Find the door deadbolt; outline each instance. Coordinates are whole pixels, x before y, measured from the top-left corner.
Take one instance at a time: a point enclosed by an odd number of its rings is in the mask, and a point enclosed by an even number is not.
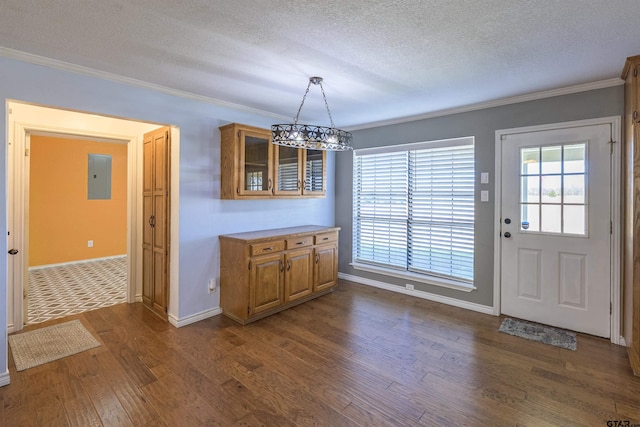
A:
[[[19,251],[16,249],[11,249],[7,252],[11,255],[15,255],[18,254]]]
[[[511,219],[509,218],[505,218],[504,222],[505,224],[509,224],[511,223]]]

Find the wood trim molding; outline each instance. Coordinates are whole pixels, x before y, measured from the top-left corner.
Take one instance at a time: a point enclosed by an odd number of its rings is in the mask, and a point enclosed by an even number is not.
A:
[[[168,315],[168,319],[170,324],[178,328],[212,317],[222,314],[222,309],[219,307],[217,307],[212,309],[206,310],[183,318],[179,318],[171,314]]]
[[[215,105],[222,107],[273,118],[280,120],[290,120],[290,116],[284,116],[258,109],[244,106],[226,101],[208,97],[155,84],[119,75],[90,68],[21,51],[4,47],[0,47],[0,56],[20,61],[97,78],[104,80],[135,86],[183,98]]]
[[[439,295],[419,290],[409,290],[396,285],[394,285],[379,281],[339,272],[337,277],[344,280],[375,287],[424,299],[449,305],[486,314],[494,315],[494,311],[493,307],[483,305],[449,297]]]
[[[404,123],[427,119],[491,108],[559,96],[612,87],[624,85],[624,80],[617,78],[610,79],[560,88],[537,92],[473,104],[436,111],[418,115],[395,119],[379,121],[350,127],[345,127],[345,130],[352,131]]]
[[[7,371],[1,374],[0,375],[0,387],[5,386],[10,384],[10,379],[9,370],[7,370]]]

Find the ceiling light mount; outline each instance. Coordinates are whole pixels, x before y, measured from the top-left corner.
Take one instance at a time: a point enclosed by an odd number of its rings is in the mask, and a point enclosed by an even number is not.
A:
[[[322,84],[323,78],[315,76],[310,78],[299,108],[294,120],[294,124],[276,124],[272,125],[272,142],[274,144],[299,148],[332,151],[344,151],[352,149],[352,134],[348,132],[335,128],[335,127]],[[309,92],[311,84],[319,85],[321,90],[330,121],[331,127],[320,126],[316,125],[298,124],[299,115]]]

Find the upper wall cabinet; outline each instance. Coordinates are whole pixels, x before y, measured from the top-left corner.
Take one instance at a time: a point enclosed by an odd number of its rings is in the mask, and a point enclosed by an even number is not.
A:
[[[318,150],[307,150],[271,144],[271,130],[233,123],[221,127],[221,199],[239,199],[305,197],[324,197],[326,193],[326,152]]]

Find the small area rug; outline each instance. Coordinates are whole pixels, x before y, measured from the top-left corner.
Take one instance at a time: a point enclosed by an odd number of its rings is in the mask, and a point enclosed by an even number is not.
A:
[[[500,326],[499,331],[500,332],[551,345],[574,351],[577,351],[577,346],[576,333],[574,332],[536,323],[509,318],[505,318]]]
[[[39,329],[14,335],[8,337],[17,371],[21,371],[93,348],[101,345],[82,324],[79,319]]]

